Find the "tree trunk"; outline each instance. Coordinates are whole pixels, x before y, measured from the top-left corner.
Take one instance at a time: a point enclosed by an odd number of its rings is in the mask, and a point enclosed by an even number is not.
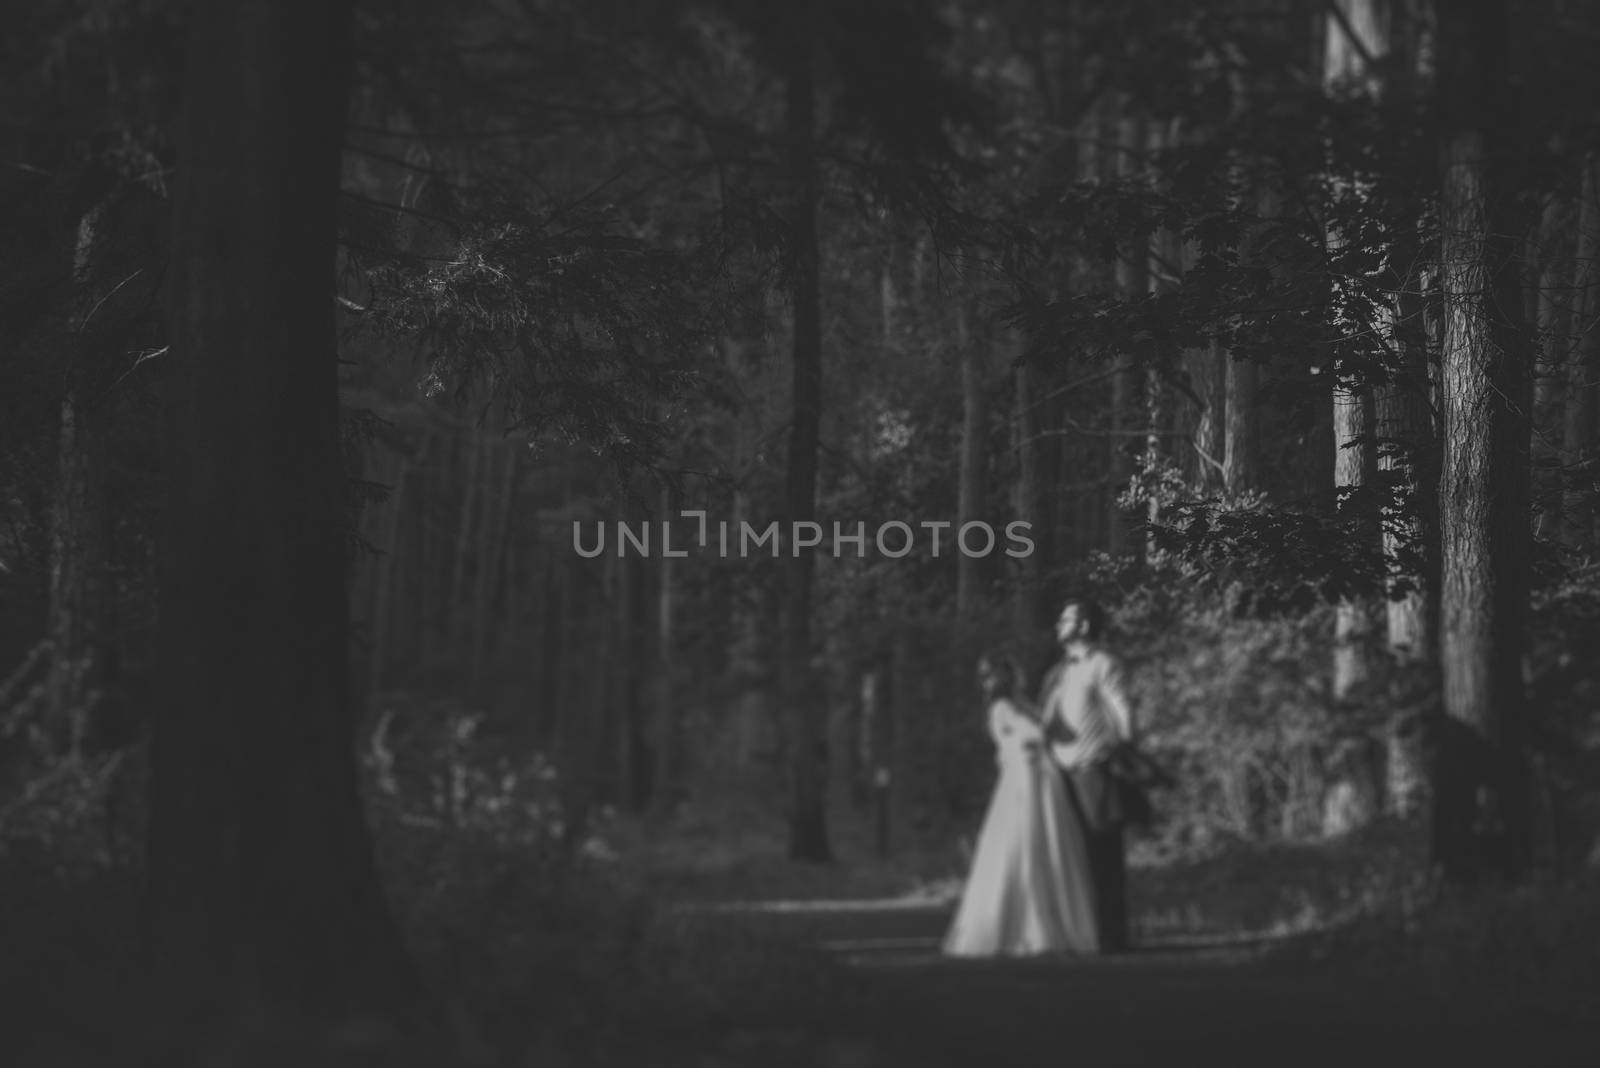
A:
[[[367,697],[381,692],[389,646],[391,597],[395,579],[401,527],[400,520],[406,505],[406,484],[411,465],[407,457],[399,456],[394,464],[393,487],[386,504],[386,514],[381,547],[382,557],[377,561],[372,602],[371,641],[368,663]]]
[[[911,836],[918,819],[919,787],[916,776],[919,764],[918,741],[926,735],[920,732],[921,703],[918,699],[917,633],[911,621],[902,619],[895,622],[891,640],[890,663],[890,689],[886,730],[888,736],[889,796],[892,825],[902,840]]]
[[[1576,239],[1576,347],[1568,362],[1561,449],[1569,471],[1563,481],[1561,534],[1564,545],[1577,552],[1589,551],[1596,545],[1596,425],[1597,381],[1600,377],[1600,158],[1591,152],[1584,158],[1578,232]]]
[[[1226,352],[1218,342],[1213,341],[1205,347],[1189,350],[1185,355],[1191,387],[1199,400],[1193,439],[1196,461],[1194,485],[1197,493],[1207,498],[1225,489],[1225,420],[1226,388],[1228,372]]]
[[[1160,522],[1162,474],[1167,465],[1163,437],[1169,419],[1167,389],[1163,375],[1168,369],[1153,365],[1145,371],[1145,404],[1147,427],[1143,466],[1148,485],[1145,513],[1147,529],[1144,551],[1146,560],[1153,560],[1158,552],[1154,528]],[[1180,233],[1167,227],[1156,231],[1147,249],[1147,292],[1153,297],[1169,292],[1181,283],[1174,273],[1182,270],[1183,242]],[[1176,120],[1168,128],[1152,121],[1147,132],[1147,157],[1154,162],[1175,138]]]
[[[518,459],[515,447],[508,449],[493,448],[489,455],[489,470],[493,470],[495,452],[502,452],[497,491],[492,497],[487,496],[482,509],[480,540],[474,586],[471,676],[475,688],[483,688],[494,630],[491,625],[491,607],[494,603],[508,537]]]
[[[616,554],[607,554],[595,560],[568,559],[559,564],[559,616],[561,628],[558,692],[558,728],[559,776],[562,810],[562,850],[569,855],[579,853],[587,842],[601,768],[597,746],[602,731],[594,710],[605,706],[611,677],[609,672],[593,670],[579,652],[593,651],[596,664],[611,663],[609,644],[613,630],[602,607],[614,593],[616,568],[622,562]],[[581,577],[598,573],[601,596],[581,596],[578,588]]]
[[[1425,346],[1419,342],[1401,342],[1404,374],[1375,390],[1375,438],[1380,443],[1379,468],[1403,505],[1401,509],[1386,504],[1383,519],[1383,547],[1390,569],[1386,616],[1388,649],[1403,660],[1432,659],[1436,605],[1436,567],[1432,558],[1436,533],[1430,521],[1438,509],[1434,486],[1422,466],[1434,447],[1432,421],[1428,398],[1428,370]],[[1401,548],[1408,546],[1422,557],[1402,572]]]
[[[662,817],[670,814],[675,798],[676,759],[678,742],[677,721],[675,641],[675,581],[676,559],[662,553],[657,560],[657,585],[655,601],[655,653],[652,674],[653,752],[654,760],[652,806],[655,816]],[[664,489],[661,494],[663,523],[670,523],[671,510],[670,493]]]
[[[1365,387],[1334,385],[1332,408],[1336,452],[1333,475],[1335,490],[1357,495],[1343,504],[1341,510],[1354,509],[1364,531],[1367,508],[1364,494],[1370,435],[1371,394]],[[1335,628],[1333,690],[1336,699],[1342,699],[1370,675],[1366,643],[1371,626],[1369,605],[1345,598],[1337,605]]]
[[[390,1006],[416,988],[379,884],[360,798],[354,754],[343,511],[346,494],[339,431],[333,295],[348,12],[343,4],[289,0],[211,1],[194,11],[176,183],[170,285],[171,370],[165,381],[167,498],[161,544],[158,700],[152,746],[147,928],[170,1012],[263,1003],[321,1014]]]
[[[1118,502],[1135,475],[1136,467],[1130,445],[1137,430],[1145,421],[1137,409],[1138,377],[1132,354],[1120,347],[1114,356],[1109,444],[1110,454],[1110,477],[1107,489],[1107,551],[1115,556],[1130,551],[1129,518]],[[1146,295],[1148,283],[1148,245],[1142,238],[1121,242],[1114,273],[1117,299],[1135,302]],[[1122,111],[1117,124],[1117,147],[1113,171],[1119,180],[1127,181],[1136,173],[1144,146],[1144,120],[1134,112],[1131,101],[1121,100]]]
[[[88,730],[91,707],[104,690],[113,649],[108,634],[115,588],[111,578],[111,535],[108,496],[108,474],[111,403],[94,369],[95,354],[84,349],[83,341],[88,313],[100,296],[95,263],[106,236],[102,231],[108,223],[104,207],[86,213],[80,222],[73,262],[74,287],[83,315],[74,315],[70,330],[78,344],[60,411],[57,478],[52,512],[49,634],[54,648],[47,684],[50,728],[63,731],[68,748],[78,751]]]
[[[473,518],[477,507],[482,477],[480,464],[486,449],[472,430],[462,430],[458,442],[460,449],[466,453],[467,468],[461,486],[461,501],[459,518],[456,529],[455,546],[447,606],[444,615],[452,655],[461,661],[461,618],[466,595],[466,579],[468,571],[468,560],[472,549]]]
[[[1372,395],[1370,387],[1353,374],[1346,360],[1335,357],[1331,403],[1334,445],[1333,484],[1341,513],[1354,516],[1364,537],[1372,511],[1367,499],[1370,494],[1366,475],[1372,451]],[[1375,0],[1339,0],[1326,26],[1323,79],[1330,91],[1345,92],[1356,89],[1372,95],[1380,91],[1376,72],[1369,68],[1369,60],[1387,54],[1388,34]],[[1346,598],[1336,607],[1333,677],[1333,692],[1336,699],[1344,698],[1371,674],[1366,642],[1371,628],[1370,605]],[[1346,246],[1347,237],[1330,225],[1325,238],[1330,251],[1337,253]],[[1380,322],[1356,325],[1392,337],[1392,317],[1380,314]],[[1347,195],[1355,191],[1349,174],[1334,173],[1331,184]]]
[[[1524,701],[1522,669],[1527,591],[1530,366],[1523,328],[1517,247],[1523,227],[1515,202],[1514,162],[1518,157],[1507,42],[1511,39],[1509,5],[1501,1],[1468,7],[1440,6],[1442,245],[1443,286],[1447,309],[1441,378],[1445,431],[1441,496],[1441,658],[1445,718],[1434,782],[1434,856],[1446,876],[1460,881],[1485,872],[1516,874],[1527,865],[1530,836],[1526,770],[1523,763]]]
[[[781,656],[785,710],[790,728],[788,733],[791,800],[788,853],[795,860],[826,862],[832,860],[826,821],[816,689],[811,669],[810,605],[814,558],[810,551],[796,551],[789,543],[797,523],[814,521],[820,435],[822,363],[818,215],[820,195],[815,126],[815,72],[819,11],[814,0],[796,7],[786,92],[786,118],[791,147],[790,174],[797,191],[791,222],[793,266],[792,418],[789,435],[785,499],[786,547]]]
[[[638,682],[640,654],[637,639],[636,593],[637,575],[643,563],[639,557],[627,557],[618,561],[612,625],[616,632],[618,686],[613,693],[615,729],[613,733],[618,802],[628,811],[638,813],[646,803],[649,771],[644,765],[638,717]]]
[[[1033,635],[1040,622],[1042,575],[1040,551],[1048,534],[1039,522],[1042,486],[1039,471],[1041,446],[1038,390],[1039,370],[1030,363],[1023,363],[1014,367],[1012,374],[1015,386],[1012,425],[1017,464],[1012,506],[1016,521],[1027,524],[1034,543],[1034,551],[1012,559],[1014,591],[1013,627],[1021,639]]]
[[[1223,480],[1228,494],[1235,496],[1259,489],[1258,433],[1259,418],[1254,406],[1260,371],[1253,362],[1227,354],[1224,378]]]
[[[985,346],[974,339],[966,307],[957,308],[963,410],[961,458],[959,476],[957,535],[965,524],[983,520],[985,492],[984,480],[987,457],[987,434]],[[962,553],[957,545],[957,612],[962,619],[969,619],[977,608],[980,594],[980,558]]]
[[[1556,541],[1562,529],[1564,397],[1572,338],[1571,329],[1573,274],[1575,249],[1571,231],[1578,218],[1573,203],[1563,198],[1553,198],[1545,205],[1528,273],[1533,276],[1533,317],[1538,336],[1534,367],[1533,433],[1531,450],[1533,487],[1532,504],[1534,530],[1543,537]]]

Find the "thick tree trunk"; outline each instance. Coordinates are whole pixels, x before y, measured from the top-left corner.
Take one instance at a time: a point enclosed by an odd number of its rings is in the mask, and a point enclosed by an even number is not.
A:
[[[809,550],[795,550],[789,543],[796,523],[814,521],[820,435],[822,362],[818,217],[820,191],[816,143],[815,56],[819,12],[814,2],[797,5],[787,84],[786,115],[791,147],[790,172],[798,193],[792,211],[793,286],[792,415],[788,447],[785,501],[785,576],[782,618],[782,690],[788,724],[790,787],[789,856],[796,860],[826,862],[832,859],[827,830],[818,701],[811,669],[810,601],[815,558]]]
[[[1509,68],[1510,11],[1504,0],[1458,10],[1445,4],[1439,8],[1444,123],[1441,134],[1441,223],[1446,317],[1442,379],[1445,430],[1441,500],[1441,659],[1445,716],[1434,783],[1434,856],[1447,876],[1461,880],[1486,871],[1513,874],[1526,868],[1530,837],[1527,778],[1523,760],[1524,698],[1522,667],[1527,596],[1530,365],[1523,326],[1517,249],[1523,225],[1514,203],[1515,122]]]
[[[1563,543],[1573,551],[1586,552],[1596,546],[1596,468],[1597,462],[1596,409],[1600,377],[1600,159],[1592,153],[1584,157],[1582,191],[1576,247],[1576,346],[1567,365],[1566,388],[1561,447],[1568,474],[1563,481],[1561,534]]]
[[[335,257],[347,9],[321,0],[209,0],[195,9],[181,133],[170,285],[171,372],[165,380],[167,485],[160,577],[159,690],[153,733],[147,927],[170,1008],[268,1003],[326,1014],[392,1002],[412,989],[411,974],[379,885],[358,789],[353,740],[343,509],[346,491],[340,443],[334,329]]]

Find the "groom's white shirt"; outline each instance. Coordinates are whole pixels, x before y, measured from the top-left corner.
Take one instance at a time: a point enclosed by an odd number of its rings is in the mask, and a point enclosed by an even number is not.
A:
[[[1053,683],[1045,697],[1041,720],[1045,725],[1058,720],[1072,733],[1073,740],[1052,742],[1051,751],[1057,763],[1068,769],[1086,767],[1101,759],[1117,742],[1134,738],[1136,725],[1131,703],[1127,697],[1122,664],[1118,658],[1101,649],[1092,647],[1079,656],[1065,655]]]

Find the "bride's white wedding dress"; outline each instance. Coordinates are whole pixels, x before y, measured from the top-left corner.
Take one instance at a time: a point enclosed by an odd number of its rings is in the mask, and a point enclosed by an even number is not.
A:
[[[943,945],[944,953],[956,956],[1028,955],[1061,951],[1095,951],[1092,889],[1086,876],[1088,861],[1082,827],[1067,795],[1058,769],[1046,753],[1038,722],[1012,699],[999,697],[989,708],[989,728],[996,746],[999,775],[978,839],[961,901]]]

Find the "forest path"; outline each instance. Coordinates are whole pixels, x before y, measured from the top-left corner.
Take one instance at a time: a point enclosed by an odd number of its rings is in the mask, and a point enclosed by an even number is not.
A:
[[[1212,1062],[1239,1068],[1274,1066],[1361,1068],[1424,1065],[1594,1068],[1600,1064],[1600,1032],[1527,1014],[1470,1004],[1448,1004],[1390,984],[1368,984],[1263,957],[1266,939],[1152,938],[1129,954],[1097,959],[1061,958],[1003,961],[953,961],[940,956],[937,945],[951,914],[948,906],[898,902],[767,903],[723,907],[744,916],[762,929],[805,937],[858,969],[873,990],[874,1016],[860,1037],[821,1043],[804,1062],[829,1068],[1001,1066],[1040,1063],[1106,1068]]]

